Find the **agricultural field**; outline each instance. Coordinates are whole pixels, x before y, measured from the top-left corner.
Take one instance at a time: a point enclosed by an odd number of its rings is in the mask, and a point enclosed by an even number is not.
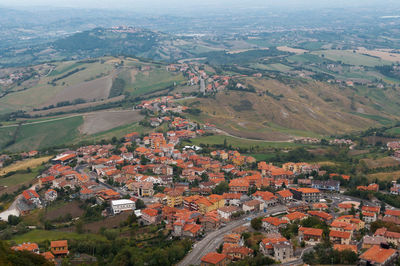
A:
[[[354,51],[344,50],[321,50],[319,51],[315,51],[310,53],[321,57],[326,58],[333,61],[340,61],[344,64],[363,66],[369,66],[371,67],[385,65],[389,65],[392,63],[391,62],[374,57],[353,52]]]
[[[181,73],[177,73],[169,72],[163,68],[159,67],[152,67],[148,70],[131,69],[120,74],[120,78],[124,79],[126,83],[125,90],[130,93],[131,96],[138,96],[161,90],[174,85],[175,82],[178,85],[186,81]]]
[[[6,177],[0,177],[0,186],[5,186],[7,187],[1,190],[0,191],[0,195],[7,193],[9,194],[14,192],[18,190],[23,185],[27,186],[30,184],[35,183],[33,182],[43,168],[42,166],[39,166],[31,170],[31,172],[18,172],[10,176]]]
[[[25,242],[34,242],[38,243],[49,240],[48,241],[64,239],[87,240],[107,240],[104,236],[97,234],[87,234],[89,233],[82,234],[52,230],[32,230],[25,234],[19,235],[14,236],[11,240],[18,244]]]
[[[358,53],[375,57],[377,57],[383,60],[387,61],[396,62],[400,62],[400,54],[398,53],[394,53],[389,49],[386,50],[382,49],[372,50],[368,50],[364,48],[360,48],[355,51]]]
[[[32,169],[40,165],[49,161],[52,157],[53,156],[47,156],[43,157],[30,159],[27,159],[20,161],[17,162],[4,168],[0,168],[0,176],[4,175],[10,172],[22,170],[27,170],[25,169],[30,168]]]
[[[286,148],[299,147],[304,145],[291,142],[270,142],[253,140],[249,140],[222,135],[213,135],[211,136],[207,136],[195,138],[190,140],[191,143],[187,142],[188,145],[192,144],[197,145],[203,144],[208,145],[223,145],[225,140],[227,145],[228,146],[232,145],[232,147],[237,148],[245,148],[247,149],[251,147],[268,148]]]
[[[83,116],[84,120],[83,124],[80,128],[80,133],[90,135],[109,130],[120,126],[137,122],[143,119],[143,117],[138,110],[127,110],[125,111],[107,111],[90,113]]]
[[[400,163],[398,160],[394,159],[391,157],[383,157],[385,158],[372,159],[366,158],[368,159],[362,159],[361,161],[365,162],[365,163],[369,169],[381,168],[388,167],[392,167],[400,165]]]
[[[299,54],[303,54],[308,52],[308,50],[296,48],[294,48],[286,46],[280,46],[276,48],[278,49],[278,50],[292,53]]]
[[[398,179],[400,175],[400,171],[395,171],[391,172],[383,172],[371,174],[370,173],[367,177],[369,181],[373,182],[376,180],[387,181],[391,181],[396,180]]]
[[[78,128],[83,124],[83,120],[82,116],[76,116],[74,117],[68,117],[57,120],[53,120],[34,123],[36,124],[27,124],[19,126],[16,136],[14,144],[11,145],[5,148],[10,151],[20,151],[46,148],[53,146],[57,146],[72,142],[79,134]]]

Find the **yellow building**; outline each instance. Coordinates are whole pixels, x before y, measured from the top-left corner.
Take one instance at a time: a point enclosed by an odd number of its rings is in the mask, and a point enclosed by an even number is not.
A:
[[[181,193],[177,191],[172,191],[167,194],[167,206],[172,207],[181,206],[183,202],[183,200],[182,193]]]

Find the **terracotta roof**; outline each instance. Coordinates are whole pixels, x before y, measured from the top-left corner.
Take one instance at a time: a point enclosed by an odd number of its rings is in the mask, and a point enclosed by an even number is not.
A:
[[[39,249],[38,244],[34,243],[22,243],[24,244],[19,244],[21,245],[10,247],[13,249],[17,251],[21,251],[26,250],[32,252]]]
[[[229,184],[229,187],[249,187],[249,183],[248,180],[240,178],[236,178],[238,179],[232,179]]]
[[[41,253],[40,255],[44,256],[46,260],[53,260],[55,258],[53,254],[52,253],[48,251],[48,252]]]
[[[224,254],[220,254],[215,252],[210,252],[201,259],[201,261],[206,263],[215,264],[219,263],[228,257]]]
[[[350,250],[357,254],[357,246],[355,245],[338,244],[334,244],[333,249],[335,250],[342,251],[346,250]]]
[[[290,213],[284,216],[285,217],[289,219],[291,221],[298,220],[296,219],[301,219],[305,217],[307,217],[307,215],[303,213],[299,212],[292,212],[294,213]]]
[[[288,221],[280,219],[276,217],[268,217],[261,220],[264,222],[266,222],[275,226],[278,226],[282,224],[287,224],[288,222]]]
[[[154,209],[146,208],[147,209],[143,209],[141,212],[143,215],[143,213],[147,215],[152,217],[157,216],[158,212],[158,211]]]
[[[310,215],[319,217],[325,220],[330,220],[334,217],[333,216],[325,212],[321,211],[308,211],[308,215],[309,213]]]
[[[293,195],[292,192],[291,192],[288,190],[283,190],[276,192],[276,193],[283,198],[290,197],[294,196]]]
[[[64,247],[68,246],[68,244],[67,240],[60,240],[56,241],[51,241],[51,248],[60,247]]]
[[[297,192],[298,191],[304,194],[313,193],[320,193],[320,190],[315,188],[297,188]]]
[[[381,263],[381,264],[387,261],[392,255],[396,253],[396,250],[391,248],[387,249],[382,248],[378,245],[377,245],[372,246],[372,247],[362,254],[361,254],[359,258],[364,260],[372,262]]]
[[[380,209],[380,207],[378,206],[363,206],[362,209],[363,211],[372,212],[379,213]]]
[[[385,215],[396,216],[400,216],[400,210],[391,210],[389,209],[385,211]]]
[[[304,235],[305,235],[322,236],[323,232],[323,230],[321,229],[313,228],[301,227],[300,226],[299,231],[302,231]]]
[[[351,233],[349,232],[345,232],[341,231],[331,230],[329,236],[332,237],[340,238],[349,239],[351,237]]]

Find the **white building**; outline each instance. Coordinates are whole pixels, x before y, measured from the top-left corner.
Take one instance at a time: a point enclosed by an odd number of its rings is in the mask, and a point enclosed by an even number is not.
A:
[[[131,200],[126,199],[123,199],[119,200],[115,200],[111,201],[111,207],[114,215],[119,213],[123,211],[131,211],[135,209],[135,202]]]

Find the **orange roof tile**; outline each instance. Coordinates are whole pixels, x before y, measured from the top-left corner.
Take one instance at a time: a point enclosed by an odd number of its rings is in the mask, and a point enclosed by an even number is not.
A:
[[[387,249],[382,248],[378,245],[377,245],[372,246],[372,247],[362,254],[361,254],[359,258],[362,259],[373,262],[379,263],[383,263],[387,261],[390,257],[396,253],[396,250],[391,248]]]
[[[342,251],[346,250],[350,250],[357,254],[357,246],[355,245],[338,244],[334,244],[333,249],[335,250]]]
[[[206,263],[215,264],[219,263],[228,257],[224,254],[220,254],[215,252],[210,252],[201,259],[201,261]]]

